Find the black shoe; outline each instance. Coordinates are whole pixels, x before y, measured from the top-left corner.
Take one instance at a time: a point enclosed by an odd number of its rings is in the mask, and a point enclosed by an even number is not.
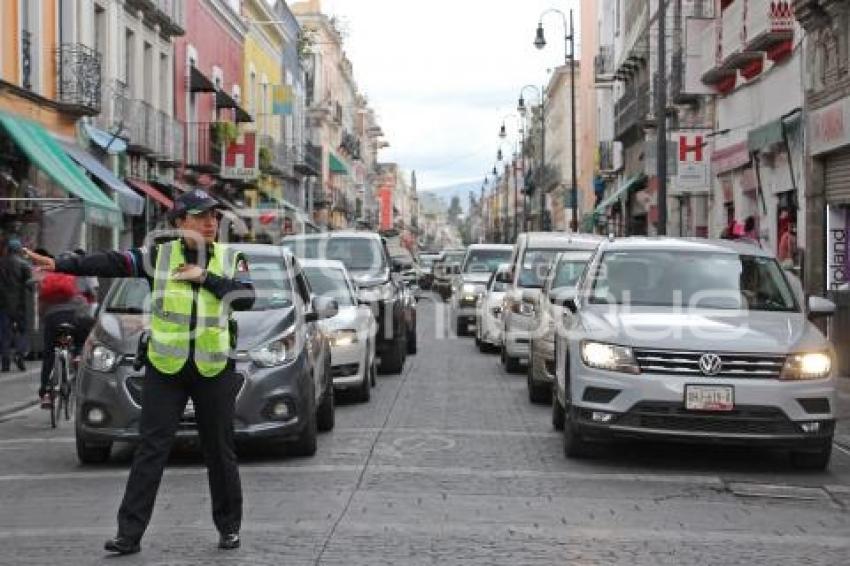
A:
[[[226,534],[222,534],[220,538],[218,548],[223,549],[230,550],[239,548],[241,544],[240,536],[239,533],[230,533]]]
[[[104,545],[104,550],[121,555],[127,555],[137,553],[140,551],[140,546],[139,542],[123,536],[118,536],[107,541]]]
[[[15,362],[18,369],[22,372],[26,371],[26,367],[25,365],[23,356],[21,354],[17,354],[15,358]]]

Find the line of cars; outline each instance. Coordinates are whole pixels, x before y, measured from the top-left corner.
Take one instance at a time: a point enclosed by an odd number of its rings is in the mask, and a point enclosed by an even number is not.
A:
[[[236,400],[235,435],[238,442],[262,442],[285,449],[287,454],[311,457],[317,450],[317,432],[333,429],[336,394],[345,390],[359,402],[369,402],[377,372],[400,373],[408,354],[416,351],[416,301],[402,274],[406,265],[394,261],[384,239],[372,232],[332,232],[290,237],[280,246],[240,244],[232,246],[246,255],[257,298],[251,311],[234,313],[239,338],[230,357],[242,384]],[[83,464],[108,461],[114,442],[137,442],[144,372],[134,363],[140,336],[149,325],[150,288],[146,279],[117,280],[108,293],[83,351],[81,368],[77,378],[75,433],[78,458]],[[197,435],[191,401],[181,419],[178,437],[193,438]]]
[[[530,233],[519,235],[509,260],[493,270],[482,291],[478,290],[474,317],[476,345],[483,351],[498,349],[507,372],[525,370],[530,402],[551,404],[553,428],[563,432],[564,455],[573,459],[593,452],[598,444],[617,439],[638,439],[783,448],[789,450],[793,465],[807,469],[825,469],[830,461],[835,421],[835,351],[815,323],[834,312],[835,306],[825,298],[806,296],[797,277],[781,268],[773,255],[751,244],[724,240],[660,238],[607,238],[585,235]],[[462,297],[467,290],[457,273],[455,289]]]

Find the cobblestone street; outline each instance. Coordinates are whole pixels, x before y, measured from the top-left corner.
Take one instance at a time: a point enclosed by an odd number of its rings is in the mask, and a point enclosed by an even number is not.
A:
[[[618,445],[587,461],[566,461],[559,436],[551,430],[549,409],[528,403],[524,376],[504,374],[496,356],[479,354],[470,339],[436,339],[435,303],[424,299],[419,306],[420,348],[400,376],[381,376],[370,405],[344,403],[337,407],[337,429],[321,437],[318,455],[310,460],[266,456],[256,449],[243,455],[242,476],[246,499],[243,549],[228,554],[216,549],[204,469],[198,452],[188,447],[175,452],[141,554],[121,560],[128,564],[648,564],[846,564],[850,551],[850,455],[837,448],[829,473],[796,472],[782,453],[689,446]],[[105,467],[79,467],[75,456],[72,429],[50,430],[45,414],[33,407],[3,419],[0,428],[0,564],[88,564],[102,561],[102,541],[113,534],[115,515],[129,466],[130,450],[120,450]]]

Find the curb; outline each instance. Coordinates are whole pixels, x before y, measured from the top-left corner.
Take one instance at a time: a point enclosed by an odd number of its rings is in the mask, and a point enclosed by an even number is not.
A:
[[[37,400],[28,400],[26,401],[20,401],[20,402],[0,407],[0,420],[19,411],[29,408],[38,404],[40,402]]]

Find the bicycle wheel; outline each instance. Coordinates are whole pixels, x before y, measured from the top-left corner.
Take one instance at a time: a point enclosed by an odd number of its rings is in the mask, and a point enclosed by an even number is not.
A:
[[[50,420],[51,428],[56,428],[57,424],[58,410],[57,412],[58,400],[58,392],[59,374],[58,367],[60,363],[60,359],[58,355],[54,355],[54,363],[47,386],[47,393],[51,401],[50,412]]]
[[[65,398],[63,390],[65,381],[64,376],[65,366],[63,356],[57,352],[53,370],[56,377],[53,389],[53,394],[52,423],[54,428],[58,427],[58,424],[62,414]]]
[[[71,363],[66,354],[66,360],[65,369],[63,372],[64,382],[63,386],[64,400],[64,415],[66,421],[70,421],[74,412],[74,392],[75,382],[74,377],[71,373]]]

